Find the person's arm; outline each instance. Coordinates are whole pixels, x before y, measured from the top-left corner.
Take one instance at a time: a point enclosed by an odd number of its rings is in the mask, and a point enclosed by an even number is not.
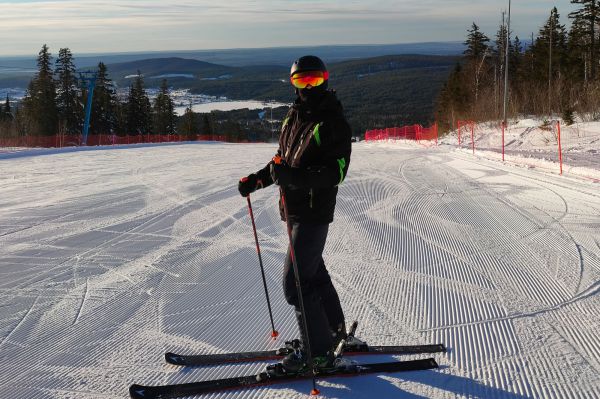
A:
[[[255,173],[259,182],[260,186],[259,188],[264,188],[269,186],[273,184],[274,183],[270,173],[271,166],[273,163],[273,161],[270,161],[266,166]],[[279,152],[278,150],[278,154],[279,156]]]
[[[270,172],[270,167],[273,161],[270,161],[266,166],[258,171],[240,179],[238,186],[238,190],[242,196],[246,197],[250,194],[255,191],[269,186],[273,184]],[[280,155],[280,150],[278,150],[276,155]]]

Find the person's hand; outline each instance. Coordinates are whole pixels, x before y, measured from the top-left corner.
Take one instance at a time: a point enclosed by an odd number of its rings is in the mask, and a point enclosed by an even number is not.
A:
[[[241,178],[238,184],[238,190],[243,197],[248,197],[249,194],[255,191],[259,188],[259,182],[258,178],[256,174],[250,174],[249,176]]]
[[[293,184],[293,171],[291,167],[284,163],[279,163],[273,162],[270,167],[270,171],[271,177],[274,183],[278,185],[283,187],[288,186]]]

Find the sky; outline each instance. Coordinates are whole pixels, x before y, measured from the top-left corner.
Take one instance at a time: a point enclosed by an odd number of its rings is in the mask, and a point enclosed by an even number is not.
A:
[[[314,1],[300,0],[197,0],[193,1],[179,0],[122,1],[104,0],[38,0],[0,1],[0,56],[36,54],[45,42],[54,53],[63,47],[69,47],[75,54],[117,52],[278,47],[338,44],[385,44],[436,41],[463,41],[472,22],[476,22],[489,37],[494,36],[501,19],[501,12],[508,9],[508,1],[478,0],[327,0]],[[569,0],[528,0],[512,2],[512,27],[514,32],[522,38],[528,37],[542,26],[553,6],[557,7],[564,23],[568,23],[567,14],[574,9]]]

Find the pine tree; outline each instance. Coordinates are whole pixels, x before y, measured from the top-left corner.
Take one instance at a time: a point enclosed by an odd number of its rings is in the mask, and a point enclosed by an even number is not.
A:
[[[569,17],[580,21],[581,25],[587,25],[587,29],[583,28],[586,38],[585,40],[588,44],[588,51],[586,52],[589,58],[590,66],[590,78],[595,80],[597,68],[597,29],[597,25],[600,20],[600,0],[571,0],[571,4],[582,4],[581,8],[569,14]]]
[[[204,114],[203,119],[202,127],[201,131],[203,135],[207,136],[211,136],[211,140],[213,135],[214,134],[211,121],[209,117],[209,114]]]
[[[501,25],[498,30],[496,36],[495,42],[494,55],[497,59],[497,64],[501,66],[501,70],[503,67],[505,62],[506,52],[507,32],[507,28],[505,25]],[[513,44],[509,43],[509,53]]]
[[[190,102],[190,105],[186,109],[181,121],[181,127],[180,132],[187,137],[187,139],[191,141],[196,140],[197,131],[195,114],[192,110],[192,106]]]
[[[13,119],[9,96],[7,93],[6,100],[4,106],[0,111],[0,119],[3,120],[11,120]]]
[[[504,80],[506,68],[507,42],[507,27],[505,24],[501,24],[496,34],[493,52],[494,60],[494,93],[495,111],[498,112],[504,90]],[[512,52],[512,43],[508,42],[509,47],[507,51]]]
[[[176,123],[176,116],[174,110],[174,103],[170,96],[166,79],[162,81],[161,89],[154,102],[154,132],[158,134],[165,134],[170,135],[175,133],[176,129],[175,125]]]
[[[149,133],[151,131],[152,109],[149,99],[144,88],[142,73],[139,71],[134,81],[130,87],[127,105],[127,132],[131,135],[140,135]]]
[[[47,136],[54,135],[58,132],[58,111],[56,101],[56,89],[51,66],[52,57],[48,47],[44,44],[40,51],[37,59],[38,71],[34,78],[30,81],[26,94],[23,100],[23,111],[21,115],[22,121],[22,127],[25,134],[39,135],[43,135]]]
[[[175,111],[175,106],[174,102],[170,96],[169,95],[169,100],[167,110],[167,112],[169,116],[168,122],[167,129],[168,134],[176,134],[177,132],[177,115]]]
[[[498,76],[500,81],[503,81],[504,77],[504,70],[506,61],[507,25],[501,25],[496,35],[494,53],[498,68]],[[523,54],[522,44],[517,36],[513,42],[508,41],[508,51],[509,75],[510,80],[513,81],[520,65]]]
[[[78,82],[76,76],[76,70],[71,51],[67,48],[61,48],[56,62],[55,74],[57,75],[57,103],[59,115],[59,120],[64,133],[71,135],[77,135],[81,133],[83,123],[83,107],[79,97]]]
[[[102,134],[109,135],[116,133],[117,123],[117,101],[115,92],[112,81],[108,76],[107,68],[105,64],[100,62],[98,66],[96,82],[91,113],[90,132],[93,134]]]
[[[478,26],[474,21],[467,37],[467,39],[464,43],[467,47],[464,53],[468,60],[479,60],[486,55],[489,50],[489,46],[488,44],[490,40],[486,35],[481,32]]]
[[[521,69],[523,62],[523,49],[522,44],[518,36],[516,36],[509,50],[509,79],[513,82],[518,80],[519,72]]]
[[[120,136],[124,136],[129,135],[128,126],[128,120],[127,116],[128,112],[128,104],[120,102],[121,101],[116,101],[114,105],[115,125],[115,130],[116,134]]]
[[[470,77],[469,81],[465,83],[472,89],[474,101],[474,105],[479,99],[480,88],[485,85],[486,80],[493,81],[493,74],[490,74],[490,64],[492,52],[488,44],[490,40],[487,36],[480,31],[478,26],[473,22],[471,29],[469,30],[465,44],[467,48],[464,52],[466,60],[465,71],[466,69],[466,75]]]
[[[14,120],[13,124],[15,132],[17,136],[24,136],[30,132],[28,125],[30,123],[29,118],[25,116],[24,107],[20,107],[16,106],[14,113]]]
[[[545,82],[550,78],[555,78],[565,71],[568,64],[566,55],[567,53],[567,43],[565,27],[560,24],[560,18],[556,6],[551,10],[551,14],[544,26],[540,30],[538,36],[532,47],[533,57],[534,62],[532,79]]]
[[[588,32],[589,28],[588,23],[581,14],[573,16],[573,21],[569,32],[567,45],[568,51],[569,75],[579,81],[586,81],[592,79],[592,70],[593,68],[591,48],[591,41]]]
[[[7,137],[11,136],[12,130],[12,118],[13,120],[12,114],[10,108],[9,98],[7,93],[6,102],[4,106],[0,105],[0,137]]]
[[[511,113],[511,109],[517,102],[521,107],[522,103],[520,99],[520,94],[522,93],[523,81],[522,77],[523,73],[523,69],[525,65],[523,49],[523,45],[517,35],[510,45],[508,57],[508,93],[507,114]],[[501,92],[504,93],[504,88]],[[499,102],[503,103],[503,101],[499,101]]]

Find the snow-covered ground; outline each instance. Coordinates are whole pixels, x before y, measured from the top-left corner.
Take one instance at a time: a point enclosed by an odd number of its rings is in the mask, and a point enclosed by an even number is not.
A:
[[[566,125],[562,120],[558,126],[555,121],[547,121],[532,119],[521,119],[508,122],[508,127],[505,131],[505,161],[512,164],[541,169],[555,173],[560,173],[559,157],[562,156],[563,168],[563,173],[591,179],[600,180],[600,122],[584,122],[578,121],[571,125]],[[483,124],[476,124],[473,133],[475,156],[495,160],[502,160],[502,129],[498,123]],[[458,131],[454,131],[442,138],[440,144],[458,148],[465,152],[473,152],[470,126],[466,126],[461,129],[461,138],[459,147]],[[561,148],[559,153],[559,126]]]
[[[291,310],[283,299],[280,278],[286,245],[285,227],[279,220],[275,187],[252,195],[275,320],[282,339],[273,342],[246,202],[235,190],[239,177],[262,166],[273,154],[275,146],[195,143],[76,151],[28,152],[0,156],[0,398],[125,398],[130,383],[159,384],[225,377],[259,371],[265,363],[190,369],[164,365],[163,351],[206,353],[275,348],[298,334]],[[597,183],[479,159],[445,146],[433,150],[400,143],[357,143],[354,147],[348,179],[341,185],[335,221],[331,226],[325,258],[349,320],[360,320],[358,336],[373,344],[446,343],[450,352],[437,355],[440,370],[320,381],[323,398],[600,398],[600,191]],[[310,381],[279,386],[206,395],[212,398],[305,398],[310,390]]]

